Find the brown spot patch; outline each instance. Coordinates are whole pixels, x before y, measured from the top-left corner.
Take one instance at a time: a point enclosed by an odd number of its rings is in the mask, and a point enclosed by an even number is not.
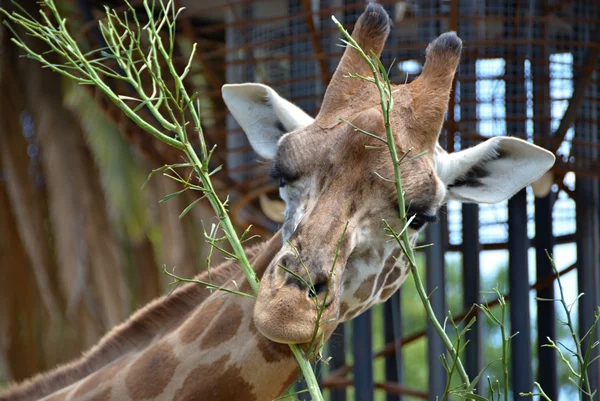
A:
[[[129,394],[133,400],[140,400],[153,398],[161,393],[171,380],[179,361],[176,357],[172,345],[164,341],[150,347],[137,361],[135,361],[129,370],[126,379],[126,384]]]
[[[354,294],[354,297],[360,302],[364,302],[368,300],[371,296],[373,288],[374,283],[376,278],[376,274],[372,274],[367,277],[361,284]]]
[[[88,393],[96,388],[100,385],[107,382],[113,378],[127,364],[128,358],[115,362],[107,366],[96,372],[83,381],[77,388],[75,394],[74,392],[73,398],[76,399]]]
[[[241,324],[243,316],[243,311],[239,304],[233,303],[229,305],[220,313],[201,340],[200,347],[203,349],[209,349],[229,340],[235,336]]]
[[[203,364],[191,371],[184,381],[183,386],[177,390],[172,401],[221,401],[238,400],[256,401],[257,399],[253,391],[253,386],[241,376],[241,367],[233,365],[225,369],[225,366],[231,357],[229,353],[211,364]]]
[[[190,343],[197,339],[206,329],[225,301],[223,296],[218,297],[208,301],[204,304],[200,306],[199,310],[194,313],[182,326],[179,333],[180,339],[184,344]]]
[[[340,305],[340,309],[339,316],[344,316],[347,311],[348,311],[349,307],[349,306],[346,302],[342,302]]]
[[[110,387],[106,388],[106,389],[95,396],[89,399],[88,401],[107,401],[111,398],[111,394],[112,390]]]
[[[255,335],[258,349],[267,363],[277,362],[285,358],[291,358],[291,351],[288,345],[274,342],[268,339],[259,333],[254,323],[253,317],[250,322],[249,329],[251,333]]]
[[[399,279],[402,274],[402,269],[400,266],[396,266],[389,275],[387,280],[386,283],[389,284],[394,283]]]
[[[381,294],[380,296],[380,300],[383,301],[387,300],[388,299],[394,294],[397,289],[395,286],[390,286],[392,287],[387,287],[383,289]]]
[[[280,391],[278,392],[277,397],[278,397],[284,394],[292,385],[299,377],[299,373],[297,365],[293,370],[289,376],[284,382]]]
[[[348,311],[347,315],[349,318],[353,318],[357,316],[358,314],[362,313],[363,309],[363,306],[359,306],[359,307],[353,309],[349,311]]]
[[[379,293],[379,292],[382,288],[385,282],[387,282],[386,278],[388,278],[388,276],[392,270],[394,266],[396,260],[390,259],[384,264],[384,267],[377,279],[377,281],[375,285],[375,294]]]

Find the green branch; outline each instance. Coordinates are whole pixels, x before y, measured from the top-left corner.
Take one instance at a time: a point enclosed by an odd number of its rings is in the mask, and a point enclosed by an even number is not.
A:
[[[593,333],[597,327],[600,316],[600,307],[594,314],[594,319],[590,328],[586,333],[583,338],[580,338],[573,322],[571,314],[572,307],[584,294],[580,293],[572,304],[568,305],[565,299],[564,292],[559,272],[552,257],[547,250],[546,254],[556,275],[556,279],[559,289],[560,298],[556,300],[539,299],[549,301],[558,301],[561,305],[566,315],[566,321],[558,320],[567,328],[575,346],[575,350],[570,350],[562,345],[570,354],[576,358],[579,371],[575,370],[556,343],[549,338],[549,343],[542,346],[556,349],[561,359],[577,379],[576,385],[579,391],[579,399],[583,400],[585,395],[590,401],[594,399],[597,390],[592,390],[589,379],[588,371],[589,365],[596,361],[598,357],[592,359],[592,349],[599,344],[594,342]],[[584,352],[582,346],[587,337],[588,344]]]

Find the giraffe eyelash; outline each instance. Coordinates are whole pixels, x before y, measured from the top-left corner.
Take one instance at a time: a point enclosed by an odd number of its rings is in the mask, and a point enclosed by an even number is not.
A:
[[[270,174],[271,178],[279,182],[279,186],[282,187],[298,179],[286,169],[278,164],[273,164]]]

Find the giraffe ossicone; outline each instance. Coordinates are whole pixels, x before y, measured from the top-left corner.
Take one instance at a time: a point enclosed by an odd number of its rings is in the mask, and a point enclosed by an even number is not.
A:
[[[384,139],[385,129],[377,89],[366,81],[345,77],[353,73],[368,76],[370,71],[355,50],[347,47],[326,91],[319,114],[314,119],[261,83],[224,85],[222,97],[259,155],[273,162],[273,176],[280,180],[280,194],[286,205],[282,229],[272,239],[248,251],[251,262],[261,282],[257,299],[210,291],[195,284],[185,285],[170,296],[155,300],[112,331],[80,359],[8,389],[0,395],[0,401],[51,400],[135,401],[148,400],[269,400],[278,397],[294,379],[297,369],[287,343],[307,344],[313,339],[317,314],[316,301],[324,306],[317,337],[326,340],[340,323],[389,298],[404,281],[409,271],[396,244],[384,235],[382,218],[394,226],[400,225],[394,184],[380,177],[394,177],[388,150],[374,148],[382,142],[357,132],[340,118]],[[403,160],[401,171],[409,215],[415,215],[409,231],[413,238],[426,223],[433,220],[439,207],[450,199],[472,202],[496,203],[508,198],[543,175],[555,163],[553,154],[518,138],[496,137],[469,149],[447,155],[437,143],[463,44],[454,32],[439,36],[428,46],[422,74],[413,83],[393,86],[395,106],[391,117],[398,153],[426,154]],[[364,50],[380,55],[390,30],[389,16],[381,6],[371,2],[357,22],[352,35]],[[212,270],[211,278],[217,284],[251,292],[238,267],[230,261]]]

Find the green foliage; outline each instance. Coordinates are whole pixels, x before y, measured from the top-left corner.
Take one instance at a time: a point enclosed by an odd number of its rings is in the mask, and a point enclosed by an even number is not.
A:
[[[600,358],[600,356],[592,357],[592,349],[598,346],[598,341],[594,341],[593,336],[598,324],[600,317],[600,307],[595,311],[592,325],[584,335],[583,338],[579,336],[572,317],[572,308],[584,294],[580,293],[571,304],[567,304],[559,272],[551,256],[547,251],[547,256],[551,263],[556,276],[556,281],[558,285],[560,298],[557,299],[539,300],[553,302],[559,302],[565,314],[565,320],[559,319],[559,323],[568,329],[572,340],[572,346],[569,347],[559,341],[557,343],[548,337],[548,344],[542,345],[554,349],[560,357],[560,359],[573,375],[569,379],[577,388],[580,400],[588,399],[592,401],[597,393],[597,389],[592,389],[590,385],[588,374],[588,367]],[[523,395],[538,395],[548,400],[550,400],[539,384],[535,383],[540,393],[535,393],[531,392]],[[570,354],[576,361],[575,367],[564,353]]]

